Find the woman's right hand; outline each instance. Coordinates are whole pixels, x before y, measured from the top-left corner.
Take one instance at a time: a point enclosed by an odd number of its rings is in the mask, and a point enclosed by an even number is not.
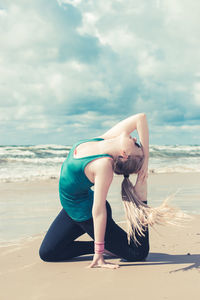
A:
[[[107,268],[114,269],[119,268],[119,265],[116,264],[106,263],[104,259],[103,254],[94,254],[93,260],[92,263],[86,268],[95,268],[93,267]]]

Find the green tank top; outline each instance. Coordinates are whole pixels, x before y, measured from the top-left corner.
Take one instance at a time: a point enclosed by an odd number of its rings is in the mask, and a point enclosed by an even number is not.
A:
[[[88,139],[82,140],[73,145],[66,159],[61,166],[61,170],[59,182],[59,193],[61,204],[65,210],[71,218],[77,221],[84,221],[90,219],[92,216],[93,196],[94,192],[90,189],[94,184],[88,179],[84,172],[86,165],[93,160],[100,157],[113,157],[108,154],[103,154],[88,156],[80,158],[75,158],[73,157],[75,149],[79,144],[90,141],[98,141],[105,140],[102,138],[94,138],[92,139]]]

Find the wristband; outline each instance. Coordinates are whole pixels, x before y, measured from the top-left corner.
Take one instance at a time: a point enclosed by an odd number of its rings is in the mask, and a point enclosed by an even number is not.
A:
[[[95,242],[95,254],[102,254],[104,251],[104,246],[105,242]]]

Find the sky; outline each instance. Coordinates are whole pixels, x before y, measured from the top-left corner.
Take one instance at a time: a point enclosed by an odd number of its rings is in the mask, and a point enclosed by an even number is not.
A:
[[[198,0],[87,0],[36,0],[32,1],[22,0],[2,0],[0,8],[0,145],[23,145],[48,144],[71,145],[78,140],[101,135],[116,123],[129,116],[141,112],[146,113],[149,126],[150,144],[164,145],[177,144],[200,144],[200,41],[199,37],[200,27],[199,15],[200,4]]]

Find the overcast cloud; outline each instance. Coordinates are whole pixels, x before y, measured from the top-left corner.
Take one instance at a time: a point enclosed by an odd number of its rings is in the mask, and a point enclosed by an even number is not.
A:
[[[200,27],[199,15],[200,5],[199,0],[105,0],[73,0],[51,0],[19,1],[3,1],[0,8],[0,144],[59,144],[70,145],[78,139],[97,136],[122,119],[134,113],[145,112],[149,120],[150,138],[151,144],[200,144],[200,41],[199,37]]]

